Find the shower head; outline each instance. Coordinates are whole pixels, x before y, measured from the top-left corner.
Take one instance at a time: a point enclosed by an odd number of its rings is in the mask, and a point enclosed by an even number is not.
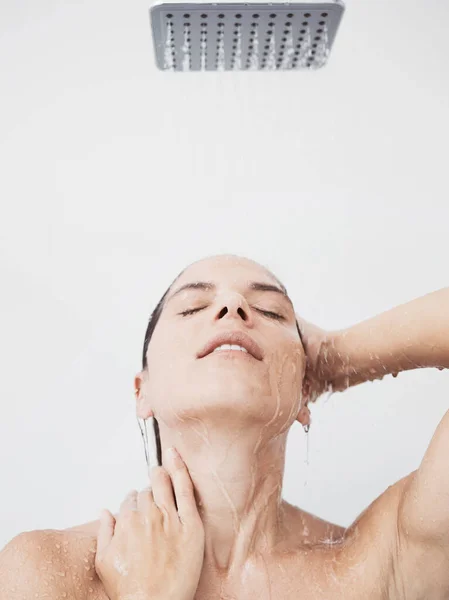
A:
[[[156,61],[159,69],[173,71],[283,70],[318,69],[326,64],[345,8],[342,0],[334,0],[333,2],[271,3],[254,2],[250,3],[160,3],[153,6],[150,11]]]

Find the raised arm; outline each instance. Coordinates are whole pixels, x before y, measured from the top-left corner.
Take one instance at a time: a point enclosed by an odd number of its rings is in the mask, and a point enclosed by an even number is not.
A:
[[[318,367],[324,371],[332,370],[332,375],[326,374],[334,390],[339,391],[366,381],[381,378],[387,374],[396,374],[402,371],[426,367],[449,368],[449,288],[444,288],[396,307],[350,328],[329,334],[327,340],[323,345]]]
[[[449,287],[416,299],[342,331],[321,335],[320,349],[315,360],[314,369],[321,391],[332,385],[333,390],[340,391],[368,380],[378,379],[386,375],[417,368],[435,367],[440,369],[449,368]],[[418,469],[409,475],[404,486],[398,509],[396,534],[398,543],[397,571],[398,583],[406,598],[449,598],[449,410],[440,422]],[[449,409],[449,388],[447,399]]]

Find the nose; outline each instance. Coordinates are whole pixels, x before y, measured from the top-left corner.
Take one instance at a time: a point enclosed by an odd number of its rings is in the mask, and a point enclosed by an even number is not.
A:
[[[216,318],[218,319],[231,318],[243,321],[249,326],[252,322],[252,318],[248,303],[244,297],[237,293],[233,294],[226,294],[226,298],[224,295],[219,299]]]

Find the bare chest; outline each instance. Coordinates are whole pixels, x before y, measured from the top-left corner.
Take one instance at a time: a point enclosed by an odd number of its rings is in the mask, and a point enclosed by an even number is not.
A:
[[[375,560],[370,560],[369,556],[363,560],[351,560],[340,551],[331,548],[321,549],[314,548],[307,552],[302,551],[279,560],[267,562],[261,561],[252,567],[246,567],[235,576],[224,580],[202,577],[194,600],[272,600],[281,598],[285,600],[359,600],[364,597],[373,600],[392,600],[393,596],[388,589],[387,581],[382,579]],[[109,600],[90,560],[86,563],[81,555],[72,567],[74,586],[77,591],[75,600]]]
[[[360,600],[365,597],[371,600],[392,600],[393,596],[389,590],[387,580],[382,580],[374,555],[371,560],[369,555],[363,559],[354,560],[354,555],[350,558],[340,551],[329,548],[314,548],[307,552],[302,551],[284,558],[244,571],[233,581],[205,581],[201,582],[194,600],[272,600],[280,598],[284,600]]]

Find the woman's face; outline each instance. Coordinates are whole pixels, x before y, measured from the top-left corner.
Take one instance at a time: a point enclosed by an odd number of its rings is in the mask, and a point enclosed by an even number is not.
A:
[[[298,416],[301,406],[301,392],[305,366],[305,355],[297,332],[295,312],[290,300],[282,293],[277,292],[281,287],[275,277],[263,267],[247,259],[231,256],[221,256],[202,260],[188,267],[169,291],[160,319],[155,329],[147,351],[148,370],[138,375],[141,391],[137,412],[142,419],[154,415],[159,422],[176,429],[185,420],[216,423],[217,419],[240,426],[262,425],[270,429],[269,433],[275,435],[288,429]],[[201,358],[197,356],[216,335],[242,332],[254,341],[261,353],[255,357],[249,353],[237,352],[213,352]],[[260,288],[253,283],[275,286],[274,290]],[[197,283],[197,288],[188,287],[179,292],[185,285]]]

